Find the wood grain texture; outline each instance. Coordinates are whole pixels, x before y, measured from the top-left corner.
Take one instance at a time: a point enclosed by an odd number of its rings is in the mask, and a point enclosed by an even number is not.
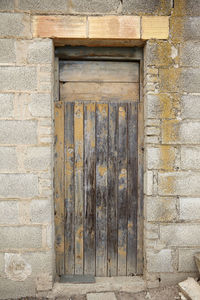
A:
[[[135,62],[135,63],[124,62],[98,61],[61,61],[59,65],[60,71],[60,81],[67,82],[99,82],[132,82],[136,83],[139,82],[139,64]]]
[[[55,188],[55,234],[56,238],[55,242],[56,254],[56,262],[57,274],[61,275],[64,274],[64,194],[65,190],[64,185],[64,106],[62,102],[58,102],[60,103],[55,103],[54,109],[55,117],[55,174],[56,174],[54,182]]]
[[[107,143],[108,119],[108,104],[96,104],[96,276],[106,276],[107,272],[107,158],[107,148],[108,150]]]
[[[119,104],[119,122],[118,145],[118,210],[118,267],[118,276],[122,275],[126,275],[126,267],[127,245],[127,209],[128,211],[127,202],[127,105]]]
[[[139,101],[139,83],[99,83],[88,82],[90,83],[84,82],[68,82],[66,83],[60,83],[60,92],[61,100],[64,101],[104,101],[102,102],[109,101],[117,102],[124,101]]]
[[[95,200],[96,196],[95,194],[96,190],[96,166],[95,143],[95,103],[85,104],[84,111],[84,151],[85,155],[84,160],[84,184],[85,188],[84,209],[84,274],[95,274],[95,238],[96,202]]]
[[[66,103],[65,106],[65,129],[64,127],[65,133],[65,274],[74,274],[74,265],[75,261],[74,254],[75,249],[74,230],[75,217],[74,196],[74,192],[75,194],[74,187],[74,103]]]
[[[43,38],[47,37],[52,38],[76,38],[78,39],[87,37],[86,28],[86,17],[74,16],[66,16],[44,15],[42,16],[33,16],[33,22],[32,20],[33,28],[33,37],[39,37]]]
[[[79,103],[75,103],[74,108],[74,133],[75,155],[74,171],[75,185],[75,274],[83,274],[83,202],[84,198],[83,183],[83,104]]]
[[[117,174],[118,170],[117,168],[118,140],[118,103],[109,103],[109,124],[108,131],[109,129],[108,136],[108,191],[107,214],[107,236],[108,246],[107,244],[108,251],[108,255],[107,270],[108,276],[117,276],[117,264],[118,256],[117,258],[118,246],[118,235],[117,212],[117,208],[118,186],[118,178]]]
[[[128,188],[127,186],[128,192],[128,201],[127,205],[128,209],[128,226],[127,231],[128,229],[127,244],[127,275],[132,275],[136,274],[137,270],[137,212],[138,190],[138,160],[137,162],[138,154],[138,146],[137,139],[138,139],[137,132],[138,134],[137,126],[138,128],[137,119],[137,104],[129,103],[128,106],[128,165]]]

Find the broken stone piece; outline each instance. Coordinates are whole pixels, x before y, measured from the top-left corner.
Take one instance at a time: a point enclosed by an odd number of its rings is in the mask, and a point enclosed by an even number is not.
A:
[[[200,298],[200,287],[198,283],[192,278],[189,277],[188,279],[184,281],[179,283],[178,285],[180,290],[184,296],[188,299],[193,300],[199,300]]]
[[[199,272],[200,274],[200,253],[196,253],[195,256],[195,261]]]

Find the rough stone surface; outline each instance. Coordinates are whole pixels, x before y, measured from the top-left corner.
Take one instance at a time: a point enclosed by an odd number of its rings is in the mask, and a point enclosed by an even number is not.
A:
[[[184,3],[186,3],[186,8],[185,6],[187,14],[187,15],[198,16],[200,16],[200,4],[198,0],[188,0]]]
[[[29,147],[25,156],[24,163],[24,165],[26,170],[46,170],[49,168],[51,160],[51,149],[48,147]]]
[[[150,197],[152,198],[147,198],[146,204],[147,212],[147,221],[167,222],[175,220],[176,216],[176,199],[174,198],[162,198]]]
[[[200,17],[186,17],[184,20],[184,36],[185,40],[199,40],[200,38]]]
[[[120,9],[120,1],[118,0],[112,0],[108,1],[104,0],[100,2],[97,0],[90,1],[86,0],[78,1],[80,0],[72,0],[71,2],[71,6],[70,10],[73,12],[86,13],[94,13],[98,11],[98,13],[116,13],[118,9],[119,7]]]
[[[195,67],[200,65],[200,43],[197,41],[186,41],[181,48],[181,53],[180,57],[181,65],[186,66],[188,66]]]
[[[21,282],[11,281],[6,278],[1,278],[0,283],[0,291],[1,291],[0,295],[0,299],[4,300],[7,299],[13,299],[13,294],[15,298],[17,298],[21,299],[22,297],[35,296],[35,283],[32,278],[28,278],[25,282]]]
[[[200,246],[199,224],[170,224],[168,225],[161,225],[160,228],[160,237],[162,242],[166,244],[166,246],[186,246],[184,247],[191,246]]]
[[[42,13],[54,13],[52,14],[59,13],[66,13],[67,11],[68,5],[68,1],[64,0],[57,0],[56,2],[53,0],[47,0],[49,1],[43,0],[19,0],[18,3],[18,8],[23,11],[28,11]]]
[[[167,15],[169,14],[171,9],[171,5],[170,1],[166,1],[164,4],[163,10],[162,7],[163,2],[159,0],[126,0],[124,1],[123,2],[123,13],[132,14],[150,14],[148,15],[156,14]]]
[[[198,300],[200,297],[200,285],[196,282],[194,278],[190,278],[190,276],[188,279],[184,281],[179,283],[178,285],[180,289],[180,290],[183,294],[185,296],[189,299],[196,300]]]
[[[0,174],[0,197],[11,198],[17,197],[20,198],[26,198],[33,197],[38,195],[38,176],[33,174]]]
[[[49,274],[53,272],[54,262],[54,255],[51,251],[48,251],[44,252],[28,252],[23,254],[23,258],[31,265],[32,271],[31,277],[35,277],[37,275],[41,273],[49,273]]]
[[[32,116],[37,117],[51,117],[51,95],[47,94],[32,94],[31,97],[31,101],[28,106],[29,108],[29,110]]]
[[[13,107],[14,95],[12,94],[0,94],[0,118],[8,118],[13,116]]]
[[[14,0],[1,0],[0,3],[0,11],[4,11],[13,10],[15,8],[15,4]]]
[[[188,144],[200,144],[200,121],[191,121],[186,122],[182,122],[180,125],[179,136],[179,143]]]
[[[13,91],[11,90],[18,91],[33,91],[37,90],[37,71],[35,67],[21,66],[15,66],[17,67],[9,66],[3,66],[5,67],[0,67],[0,74],[1,90],[4,91]]]
[[[12,226],[6,227],[0,227],[0,249],[24,249],[34,248],[36,249],[42,247],[42,227],[40,226]]]
[[[0,201],[0,223],[3,224],[17,224],[19,222],[18,217],[18,203],[17,201],[7,200],[5,201]]]
[[[183,220],[194,220],[198,221],[199,220],[200,204],[200,198],[180,198],[180,219]]]
[[[11,280],[16,281],[24,281],[28,278],[27,277],[31,275],[32,271],[30,264],[29,264],[24,260],[20,254],[6,253],[5,254],[5,273],[7,277]]]
[[[10,39],[0,39],[0,63],[15,63],[16,59],[15,46],[14,40]]]
[[[179,82],[181,91],[189,93],[199,93],[200,91],[200,69],[192,68],[184,68],[181,72],[180,78]]]
[[[187,170],[196,170],[200,169],[200,147],[198,146],[193,147],[191,146],[182,146],[181,149],[181,168]]]
[[[39,40],[35,40],[31,43],[30,44],[28,48],[28,52],[27,59],[28,63],[35,64],[39,64],[52,63],[53,59],[53,41],[50,39],[41,40],[37,39]]]
[[[171,250],[167,249],[162,249],[157,253],[151,252],[147,252],[147,270],[150,272],[173,272],[172,259],[172,255]]]
[[[87,300],[117,300],[117,299],[114,293],[110,292],[106,293],[93,293],[87,294]]]
[[[183,272],[195,272],[197,271],[197,267],[195,261],[194,255],[200,251],[200,247],[199,249],[179,249],[179,258],[178,271]]]
[[[0,143],[3,144],[36,144],[37,142],[37,121],[10,121],[6,120],[8,121],[0,121]]]
[[[148,169],[160,169],[169,170],[174,168],[175,162],[175,158],[176,150],[174,147],[166,146],[162,146],[158,147],[148,147],[147,152],[147,157],[146,155]]]
[[[189,172],[183,172],[173,173],[175,172],[167,173],[159,173],[158,176],[158,180],[159,184],[158,187],[158,191],[159,195],[167,195],[192,196],[190,195],[198,196],[200,193],[200,173],[194,172],[193,173],[188,171]]]
[[[199,119],[200,111],[200,96],[198,95],[183,95],[181,100],[182,108],[182,116],[183,118],[192,119]]]
[[[3,37],[7,37],[7,38],[11,37],[30,38],[31,36],[30,20],[30,16],[26,14],[14,13],[16,14],[6,13],[1,13],[0,16],[0,36]]]
[[[0,147],[0,171],[3,172],[16,171],[18,168],[18,162],[16,153],[16,149],[13,147]]]
[[[49,200],[32,200],[30,206],[31,222],[36,223],[42,223],[51,222],[51,201]]]

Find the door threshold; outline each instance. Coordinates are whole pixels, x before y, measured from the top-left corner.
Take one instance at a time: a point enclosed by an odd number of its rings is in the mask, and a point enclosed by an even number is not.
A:
[[[95,283],[95,276],[91,275],[62,275],[59,282],[62,283],[72,283],[76,284],[85,283]]]
[[[99,292],[112,292],[116,291],[125,292],[136,293],[147,290],[146,281],[142,276],[134,276],[130,277],[126,276],[119,276],[117,277],[94,277],[96,282],[92,283],[77,283],[67,282],[63,283],[59,282],[55,282],[52,291],[48,293],[48,298],[52,299],[56,299],[58,297],[63,297],[67,296],[70,297],[74,295],[83,295],[88,293]]]

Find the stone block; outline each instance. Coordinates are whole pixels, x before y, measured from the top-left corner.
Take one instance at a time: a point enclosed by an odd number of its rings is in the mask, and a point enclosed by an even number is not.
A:
[[[173,65],[172,50],[173,49],[171,45],[168,41],[153,41],[149,40],[147,45],[146,48],[148,55],[146,55],[145,60],[145,65],[150,66],[152,65],[158,67],[165,67]]]
[[[200,169],[200,147],[198,146],[182,146],[181,149],[181,169],[186,170],[196,170]]]
[[[184,18],[184,30],[183,35],[185,40],[199,40],[200,38],[200,17],[188,17]]]
[[[195,258],[194,256],[199,250],[200,252],[200,248],[198,249],[179,249],[179,256],[178,271],[181,272],[195,272],[197,271],[197,267],[195,262]]]
[[[0,11],[7,11],[14,10],[15,6],[15,1],[13,0],[1,0],[0,3]]]
[[[196,121],[189,121],[187,122],[183,122],[180,124],[179,135],[179,143],[188,144],[200,144],[200,122]]]
[[[86,17],[81,16],[34,16],[33,19],[33,36],[36,37],[42,37],[46,38],[48,37],[53,38],[51,37],[58,38],[87,38],[86,25]]]
[[[0,143],[3,144],[36,144],[37,142],[37,121],[30,120],[26,121],[13,121],[9,120],[3,121],[1,119],[0,124],[0,133],[1,131],[0,139]]]
[[[161,0],[148,0],[150,1],[144,0],[124,0],[123,3],[123,12],[124,14],[141,15],[158,15],[169,15],[171,10],[171,5],[170,1],[166,1],[162,2]]]
[[[51,221],[52,209],[52,205],[50,200],[32,200],[30,206],[31,222],[36,223],[50,223]]]
[[[172,251],[169,249],[163,249],[158,252],[157,253],[149,251],[147,253],[147,268],[148,272],[173,272],[172,259]]]
[[[4,91],[13,91],[11,90],[18,91],[33,91],[37,90],[37,72],[36,67],[18,66],[15,67],[11,66],[3,66],[5,67],[0,67],[0,74],[1,90]]]
[[[140,17],[134,16],[101,16],[97,17],[90,17],[88,18],[89,26],[89,38],[98,39],[139,39],[140,37]]]
[[[196,252],[198,253],[195,253],[195,260],[196,266],[200,274],[200,252]]]
[[[181,50],[180,55],[180,61],[182,66],[184,66],[195,67],[200,65],[200,42],[190,40],[192,41],[187,41],[184,43],[182,45],[180,49]]]
[[[10,39],[0,39],[0,63],[15,63],[16,61],[15,45],[14,40]],[[1,1],[0,4],[1,6]]]
[[[14,94],[0,94],[0,118],[6,118],[13,117],[13,112],[14,108],[13,106],[14,98]]]
[[[157,224],[147,223],[145,225],[145,230],[146,238],[149,239],[158,239],[159,237],[159,226]]]
[[[152,195],[153,191],[153,172],[151,171],[147,171],[144,175],[144,193],[147,195]]]
[[[13,249],[37,249],[42,247],[42,226],[28,226],[22,225],[24,226],[12,226],[0,227],[0,248],[1,250],[6,249],[12,250]]]
[[[26,198],[33,197],[38,195],[38,179],[37,175],[31,174],[0,174],[0,197],[9,198]]]
[[[176,161],[176,148],[174,147],[168,146],[162,145],[164,146],[154,147],[149,147],[147,148],[146,157],[147,165],[148,169],[155,169],[170,170],[174,169]]]
[[[29,278],[25,281],[20,281],[22,282],[9,280],[6,278],[2,278],[1,276],[0,285],[0,291],[1,291],[0,295],[0,299],[4,300],[7,299],[11,299],[15,298],[16,299],[20,299],[30,297],[35,297],[36,289],[35,291],[36,286],[35,281],[31,278]]]
[[[190,278],[186,278],[188,279],[184,281],[179,283],[178,285],[180,290],[186,298],[187,299],[197,300],[200,299],[200,286],[196,281],[194,278],[188,277]]]
[[[185,3],[185,8],[187,15],[196,16],[200,16],[200,2],[195,0],[187,0]]]
[[[54,13],[52,14],[59,13],[67,13],[68,9],[68,2],[70,1],[62,0],[56,0],[56,2],[53,0],[47,0],[49,1],[43,0],[36,1],[34,0],[19,0],[18,3],[18,9],[22,11],[30,12],[35,13]]]
[[[51,148],[49,147],[31,147],[27,149],[27,153],[25,155],[24,162],[24,166],[26,170],[45,170],[49,169],[51,162]]]
[[[200,69],[194,68],[184,68],[181,72],[179,82],[180,89],[182,92],[193,93],[199,93],[200,91]]]
[[[50,65],[53,61],[53,57],[54,53],[53,41],[51,39],[39,40],[35,39],[37,40],[34,40],[29,44],[27,52],[27,62],[31,64],[44,64],[49,63]]]
[[[172,273],[161,273],[160,276],[161,280],[160,285],[163,286],[171,286],[176,284],[183,280],[187,279],[189,275],[190,276],[198,276],[197,272],[193,273],[179,272],[177,272]]]
[[[98,14],[104,14],[108,13],[110,14],[117,13],[120,5],[120,2],[117,0],[108,0],[110,1],[103,0],[100,2],[97,0],[90,1],[86,0],[78,1],[80,0],[72,0],[71,3],[70,7],[70,11],[76,13],[86,13],[93,14],[91,13]]]
[[[165,93],[172,92],[178,92],[179,90],[180,72],[181,74],[180,68],[167,68],[163,69],[160,69],[159,72],[159,76],[160,90]],[[183,80],[182,78],[182,82],[183,84]],[[191,79],[190,80],[191,82]]]
[[[156,127],[151,127],[153,126],[149,127],[150,126],[146,127],[145,131],[146,135],[152,136],[155,135],[159,135],[160,133],[160,128]]]
[[[155,198],[151,197],[151,198],[148,197],[146,201],[146,205],[147,221],[168,222],[172,221],[176,219],[176,199],[174,198]]]
[[[28,106],[30,112],[33,117],[51,117],[51,105],[52,107],[51,95],[49,94],[32,94],[31,96],[31,100]]]
[[[3,224],[17,224],[18,222],[18,202],[16,201],[9,200],[5,201],[1,200],[3,201],[0,201],[0,223]]]
[[[18,161],[16,152],[16,148],[14,147],[0,147],[0,171],[3,172],[8,172],[12,171],[12,172],[17,170],[18,168]]]
[[[199,119],[200,113],[200,96],[198,95],[192,95],[188,94],[190,95],[183,95],[181,98],[182,114],[182,118],[191,119]]]
[[[0,16],[0,37],[7,37],[7,38],[11,37],[15,38],[19,37],[20,38],[31,38],[31,28],[30,15],[17,13],[1,13]]]
[[[23,258],[30,264],[32,268],[32,272],[31,277],[33,277],[39,274],[46,273],[44,272],[51,273],[52,273],[53,269],[54,261],[54,255],[52,251],[49,251],[45,252],[30,252],[32,253],[27,252],[23,254]]]
[[[142,39],[168,39],[169,33],[169,17],[165,16],[143,16],[142,19]]]
[[[160,225],[160,238],[163,243],[167,246],[179,246],[183,247],[192,246],[200,246],[200,237],[199,232],[200,228],[200,224],[171,224],[169,225]]]
[[[162,93],[160,94],[148,94],[146,97],[146,113],[148,118],[163,118],[161,119],[168,118],[173,119],[177,117],[180,110],[180,102],[178,97],[176,94],[172,94]]]
[[[175,195],[184,196],[199,196],[200,192],[200,173],[198,172],[171,172],[167,173],[158,173],[158,191],[159,195],[166,195],[171,196]]]
[[[180,198],[180,219],[186,221],[184,220],[190,221],[194,220],[198,221],[200,217],[200,198]]]
[[[117,300],[117,299],[114,292],[107,292],[105,293],[91,293],[87,294],[87,300]]]

